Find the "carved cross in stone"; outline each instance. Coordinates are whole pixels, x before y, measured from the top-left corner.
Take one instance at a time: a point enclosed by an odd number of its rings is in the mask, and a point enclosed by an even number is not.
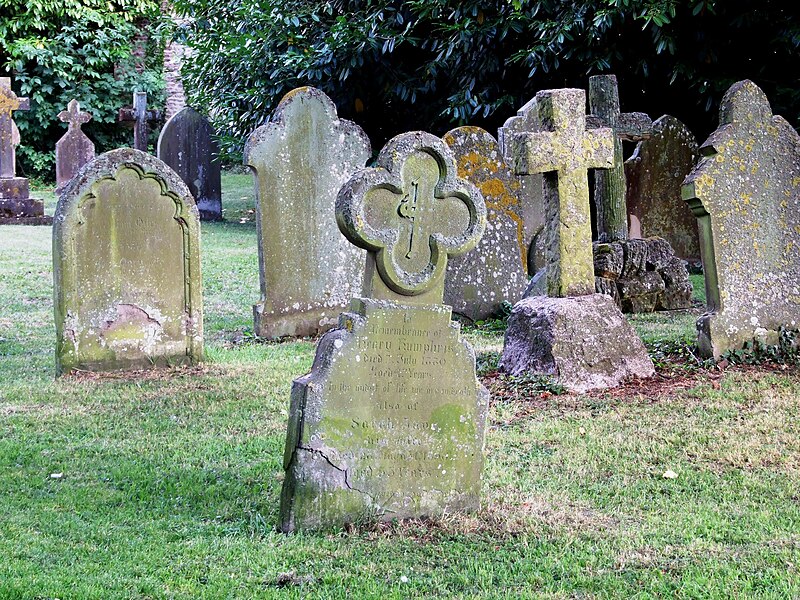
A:
[[[82,124],[86,123],[91,120],[92,116],[88,112],[80,111],[80,106],[77,100],[73,99],[68,104],[67,110],[62,111],[58,114],[58,118],[63,122],[68,122],[70,130],[76,129],[80,129]]]
[[[118,121],[123,122],[132,122],[134,130],[134,148],[145,152],[147,151],[150,126],[150,123],[160,121],[162,117],[161,111],[155,110],[147,110],[147,94],[144,92],[134,92],[133,97],[133,106],[130,108],[120,108],[118,116]]]
[[[536,131],[513,134],[511,141],[511,153],[516,174],[545,173],[545,206],[546,264],[543,272],[547,296],[562,297],[592,294],[595,290],[589,198],[587,172],[589,168],[607,169],[613,166],[613,131],[608,128],[586,129],[585,92],[579,89],[543,90],[536,95],[532,108],[537,114]]]
[[[14,142],[19,132],[15,133],[16,129],[12,113],[17,110],[26,111],[30,109],[30,103],[28,98],[19,98],[11,89],[10,78],[0,76],[0,178],[15,178],[15,155]]]
[[[649,138],[653,132],[652,121],[649,116],[642,112],[621,113],[617,81],[615,75],[600,75],[589,78],[589,102],[591,115],[588,120],[590,126],[611,128],[614,133],[614,166],[606,171],[601,171],[595,174],[594,200],[596,209],[598,237],[599,241],[608,242],[628,239],[626,195],[626,185],[623,160],[622,141],[641,141]]]
[[[448,257],[465,253],[478,244],[486,223],[486,208],[482,195],[473,185],[457,177],[456,165],[451,151],[441,139],[424,132],[413,132],[398,136],[389,141],[378,158],[378,168],[362,169],[340,190],[336,207],[338,227],[352,243],[369,251],[363,291],[368,297],[420,304],[437,304],[442,302],[444,278]]]

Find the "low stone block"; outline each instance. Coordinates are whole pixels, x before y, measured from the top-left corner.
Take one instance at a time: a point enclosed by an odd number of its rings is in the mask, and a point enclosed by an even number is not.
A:
[[[0,178],[0,200],[27,200],[29,196],[29,182],[28,178],[16,177],[10,178]]]
[[[618,243],[595,243],[593,252],[595,276],[610,279],[616,279],[621,275],[624,263],[622,246]]]
[[[627,279],[635,277],[637,273],[646,271],[646,263],[648,251],[648,245],[646,240],[635,239],[629,240],[622,244],[624,255],[624,262],[621,277]]]
[[[603,277],[595,277],[595,288],[597,293],[607,295],[614,299],[615,303],[618,305],[620,304],[619,297],[619,293],[616,280]]]
[[[44,215],[44,208],[43,201],[26,197],[27,198],[4,198],[0,199],[0,218],[17,218],[40,217]]]
[[[628,377],[648,377],[654,375],[654,367],[643,344],[611,298],[601,293],[579,297],[553,298],[539,296],[526,298],[516,304],[509,319],[500,366],[504,371],[513,375],[520,375],[526,372],[548,374],[572,392],[582,393],[592,389],[614,387]]]

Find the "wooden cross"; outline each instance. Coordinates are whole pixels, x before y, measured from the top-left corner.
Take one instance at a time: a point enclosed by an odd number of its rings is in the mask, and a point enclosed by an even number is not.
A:
[[[511,141],[511,153],[516,174],[521,175],[544,173],[545,189],[545,201],[546,263],[544,271],[546,293],[550,296],[561,297],[593,294],[595,290],[590,212],[587,173],[590,168],[607,169],[613,166],[614,134],[610,128],[586,129],[586,93],[579,89],[542,90],[536,95],[533,107],[537,115],[536,131],[513,134]]]
[[[12,113],[19,110],[26,111],[30,109],[30,103],[28,98],[19,98],[11,89],[10,77],[0,77],[0,178],[15,178],[15,139],[18,135]]]
[[[88,113],[80,110],[79,102],[75,99],[72,99],[68,104],[67,110],[62,111],[58,114],[58,118],[63,122],[68,122],[70,130],[76,129],[80,129],[82,124],[86,123],[91,120],[92,116]]]
[[[146,152],[148,148],[149,129],[149,123],[160,121],[162,117],[161,111],[155,110],[147,110],[147,94],[144,92],[134,92],[133,97],[133,106],[130,108],[120,108],[118,116],[118,121],[123,122],[132,122],[134,130],[134,148],[141,151]]]
[[[649,116],[642,112],[621,113],[617,81],[614,75],[590,76],[589,84],[590,126],[607,127],[614,131],[614,166],[609,170],[596,173],[595,178],[594,200],[596,209],[598,240],[604,242],[618,241],[628,239],[626,192],[622,145],[621,141],[641,141],[649,138],[653,133],[652,121]]]

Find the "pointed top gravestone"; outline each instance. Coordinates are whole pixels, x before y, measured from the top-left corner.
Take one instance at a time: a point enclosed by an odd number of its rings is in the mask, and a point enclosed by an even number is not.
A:
[[[162,119],[162,115],[161,111],[151,109],[147,110],[147,94],[144,92],[133,92],[133,98],[132,107],[128,107],[119,109],[118,118],[119,122],[127,123],[132,125],[134,132],[134,148],[147,153],[148,148],[150,129],[150,124],[158,122]]]
[[[760,88],[750,80],[735,83],[726,93],[721,103],[719,127],[700,148],[701,159],[685,181],[682,193],[698,220],[709,312],[697,322],[700,350],[704,355],[717,357],[754,339],[777,344],[780,328],[799,329],[800,323],[800,136],[784,118],[773,115],[768,99]]]
[[[68,131],[57,141],[55,150],[57,193],[61,192],[66,184],[76,175],[80,168],[95,157],[95,146],[87,136],[81,131],[81,125],[88,122],[92,118],[90,114],[80,110],[80,106],[77,100],[73,99],[68,104],[67,110],[60,112],[58,116],[61,121],[68,123]]]
[[[58,373],[147,368],[197,363],[203,357],[203,337],[199,217],[192,196],[180,178],[159,159],[133,149],[119,149],[104,154],[89,162],[67,185],[59,198],[53,227],[54,301],[57,338],[56,359]]]
[[[245,148],[245,163],[251,167],[255,177],[257,196],[256,209],[260,272],[261,300],[254,308],[256,334],[267,338],[314,335],[335,326],[340,311],[361,287],[364,253],[348,243],[336,226],[335,203],[338,189],[357,170],[364,167],[371,154],[370,142],[362,129],[352,122],[338,118],[335,105],[325,94],[314,88],[306,87],[292,91],[282,99],[271,122],[252,133]]]
[[[471,182],[482,192],[487,208],[487,228],[479,244],[474,250],[452,259],[448,268],[445,284],[445,303],[452,306],[454,312],[473,321],[486,319],[497,315],[506,301],[513,303],[521,298],[528,284],[527,269],[528,242],[526,237],[521,179],[516,177],[500,152],[497,142],[487,131],[477,127],[460,127],[447,133],[443,138],[455,156],[459,177]]]
[[[342,314],[339,327],[321,338],[311,373],[294,381],[284,462],[286,471],[281,500],[281,527],[285,531],[339,527],[351,522],[437,516],[457,510],[475,510],[479,505],[483,441],[489,396],[476,379],[474,351],[459,335],[459,325],[451,321],[449,307],[442,305],[443,280],[449,258],[476,246],[486,224],[486,210],[479,190],[457,177],[455,159],[442,140],[424,132],[411,132],[390,140],[379,155],[376,168],[360,170],[342,188],[337,199],[337,221],[348,239],[367,250],[364,297],[354,298],[350,312]]]
[[[545,207],[546,265],[540,273],[542,291],[550,296],[559,297],[591,294],[595,291],[587,171],[591,168],[607,169],[613,166],[614,134],[610,128],[586,129],[585,91],[577,89],[544,90],[537,94],[530,109],[536,116],[533,132],[513,134],[509,144],[516,174],[545,173]]]
[[[623,160],[622,141],[639,141],[649,138],[652,132],[652,121],[646,114],[641,112],[621,113],[617,81],[615,75],[590,76],[589,85],[590,123],[599,126],[611,128],[614,134],[614,163],[611,169],[595,172],[594,200],[596,209],[598,241],[605,242],[628,240],[625,173]]]
[[[184,107],[167,121],[160,133],[157,144],[157,156],[178,173],[189,188],[195,199],[202,220],[222,220],[221,165],[219,159],[219,150],[211,124],[206,117],[190,107]]]

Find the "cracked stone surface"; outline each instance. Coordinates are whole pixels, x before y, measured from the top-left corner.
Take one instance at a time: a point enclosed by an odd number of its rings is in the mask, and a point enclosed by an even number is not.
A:
[[[697,322],[699,348],[704,355],[717,357],[755,338],[776,342],[779,328],[800,329],[800,136],[784,118],[773,114],[766,95],[750,80],[735,83],[724,95],[720,108],[720,126],[701,147],[701,159],[684,183],[682,193],[698,220],[707,296],[708,310]]]
[[[53,241],[55,315],[57,337],[56,358],[58,374],[78,369],[91,371],[146,368],[199,362],[203,356],[202,299],[199,248],[199,216],[191,194],[181,179],[160,160],[134,149],[120,149],[103,154],[85,165],[67,185],[59,199],[54,220]]]
[[[354,123],[339,118],[334,103],[321,91],[309,86],[290,91],[280,102],[270,122],[252,132],[245,149],[245,163],[252,168],[256,184],[256,217],[260,273],[261,300],[254,307],[255,331],[258,336],[269,338],[315,335],[336,326],[338,313],[346,307],[351,297],[360,292],[365,254],[347,241],[337,227],[335,207],[338,190],[357,170],[362,169],[371,156],[370,142],[363,130]]]

